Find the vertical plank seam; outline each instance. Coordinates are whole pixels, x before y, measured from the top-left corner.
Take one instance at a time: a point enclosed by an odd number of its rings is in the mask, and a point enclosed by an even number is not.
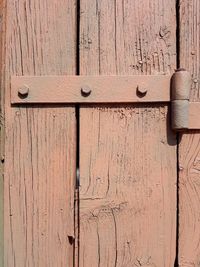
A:
[[[181,67],[180,64],[180,0],[176,0],[176,65],[177,69]]]
[[[177,143],[177,183],[177,208],[176,215],[177,213],[176,224],[176,250],[175,265],[173,266],[178,267],[179,265],[179,149],[180,135],[177,131],[176,137]],[[180,68],[180,0],[176,0],[176,67],[177,69]]]
[[[78,267],[79,265],[79,236],[80,228],[79,203],[80,203],[79,196],[79,181],[80,177],[79,172],[80,162],[79,164],[80,152],[80,117],[80,105],[76,103],[75,107],[76,117],[76,177],[74,205],[74,230],[75,238],[74,253],[74,257],[73,261],[74,267]],[[76,75],[80,75],[80,11],[80,0],[76,0],[76,22],[77,20],[76,27]]]

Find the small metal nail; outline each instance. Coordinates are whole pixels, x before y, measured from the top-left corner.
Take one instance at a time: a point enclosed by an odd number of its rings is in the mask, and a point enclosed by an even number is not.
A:
[[[84,86],[81,88],[81,92],[82,96],[86,97],[90,95],[92,91],[89,86]]]
[[[21,98],[26,98],[28,96],[29,92],[29,88],[28,87],[24,85],[25,86],[21,86],[23,87],[19,88],[18,92],[18,96]]]
[[[147,93],[148,89],[144,86],[139,86],[138,84],[137,89],[137,95],[140,97],[144,97]]]

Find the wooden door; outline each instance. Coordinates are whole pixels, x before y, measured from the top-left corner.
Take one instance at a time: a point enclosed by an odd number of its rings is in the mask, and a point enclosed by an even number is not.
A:
[[[198,32],[199,6],[198,1],[181,1],[179,10],[178,1],[144,0],[60,0],[2,0],[0,6],[2,17],[0,21],[1,37],[1,103],[3,117],[5,112],[5,127],[1,127],[2,144],[1,153],[1,189],[4,200],[0,201],[1,214],[3,218],[0,222],[1,235],[0,266],[13,267],[58,267],[62,266],[91,267],[134,267],[172,267],[179,263],[181,267],[199,266],[199,191],[198,187],[199,163],[199,136],[197,132],[180,135],[172,132],[170,125],[170,103],[110,104],[39,104],[19,106],[10,104],[10,82],[13,75],[31,76],[54,75],[117,75],[154,74],[163,75],[170,74],[178,67],[185,67],[192,72],[194,81],[191,93],[191,100],[198,101]]]

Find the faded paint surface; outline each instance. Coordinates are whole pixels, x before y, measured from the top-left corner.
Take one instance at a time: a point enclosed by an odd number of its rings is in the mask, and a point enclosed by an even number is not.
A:
[[[200,263],[200,188],[199,184],[200,174],[200,131],[191,131],[186,134],[180,135],[179,158],[179,252],[179,266],[182,267],[189,266],[198,267]],[[199,92],[199,82],[200,66],[199,62],[200,40],[200,2],[196,0],[189,1],[183,0],[180,3],[180,63],[181,67],[185,68],[191,73],[193,80],[190,92],[190,101],[200,101]],[[193,104],[193,107],[190,111],[189,115],[192,122],[198,124],[199,122],[199,114],[198,104]]]
[[[0,82],[1,86],[0,95],[0,266],[3,266],[4,250],[4,241],[3,226],[4,216],[3,218],[4,209],[3,205],[4,205],[3,187],[4,175],[4,168],[5,156],[4,152],[5,146],[4,148],[5,142],[4,143],[5,132],[4,115],[5,99],[4,92],[5,94],[4,87],[5,66],[4,62],[5,54],[5,31],[6,25],[5,21],[6,13],[6,0],[1,0],[0,3],[0,56]]]
[[[98,106],[81,106],[80,113],[80,251],[80,267],[97,266],[116,266],[120,267],[139,266],[174,267],[176,238],[176,137],[170,132],[168,117],[168,106],[151,105],[113,106],[108,105]],[[80,49],[80,75],[167,74],[174,70],[176,62],[175,31],[175,1],[145,1],[106,1],[81,0]]]
[[[74,197],[76,154],[76,125],[75,110],[73,106],[35,107],[31,106],[22,108],[10,107],[10,75],[75,75],[76,68],[76,1],[68,0],[55,1],[25,0],[7,0],[7,12],[5,12],[5,1],[0,1],[1,17],[6,18],[7,27],[4,19],[0,20],[1,38],[1,85],[6,91],[6,153],[4,186],[5,260],[5,267],[50,266],[73,266],[73,246],[67,238],[74,235],[74,226],[78,234],[78,203],[76,207],[76,221],[74,225]],[[80,113],[80,243],[76,242],[75,254],[79,261],[79,267],[128,266],[174,267],[176,238],[176,137],[169,129],[168,105],[153,105],[141,104],[140,106],[130,105],[121,105],[81,106]],[[176,66],[176,32],[175,1],[147,0],[108,1],[104,0],[80,0],[80,74],[91,75],[171,74]],[[179,197],[179,262],[180,267],[199,266],[200,245],[199,178],[199,131],[182,135],[179,151],[180,158]],[[200,5],[198,0],[187,1],[183,0],[180,4],[180,65],[190,71],[194,77],[189,100],[199,101],[199,35]],[[200,112],[198,104],[191,104],[189,127],[193,128],[196,123],[195,115]],[[1,108],[4,109],[4,93],[2,89],[1,98]],[[4,154],[2,141],[1,154]],[[3,171],[1,166],[1,184]],[[3,208],[1,200],[0,213]],[[0,248],[0,259],[3,252]]]
[[[74,195],[76,152],[75,142],[76,132],[75,110],[73,106],[69,107],[65,106],[61,107],[37,106],[19,108],[10,106],[10,75],[56,75],[75,74],[75,36],[76,32],[75,17],[75,1],[67,0],[56,1],[24,0],[7,0],[7,14],[5,68],[5,77],[4,84],[6,92],[6,134],[4,190],[4,245],[5,249],[4,260],[6,267],[20,267],[35,266],[39,267],[52,266],[73,266],[73,246],[69,243],[68,235],[74,235]]]

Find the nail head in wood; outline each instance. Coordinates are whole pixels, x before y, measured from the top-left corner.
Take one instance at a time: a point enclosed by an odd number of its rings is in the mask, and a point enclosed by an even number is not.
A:
[[[21,87],[18,89],[18,96],[21,98],[26,98],[28,96],[29,92],[29,88],[25,85]]]
[[[82,96],[87,97],[91,94],[92,91],[89,86],[86,85],[81,88],[81,92]]]

